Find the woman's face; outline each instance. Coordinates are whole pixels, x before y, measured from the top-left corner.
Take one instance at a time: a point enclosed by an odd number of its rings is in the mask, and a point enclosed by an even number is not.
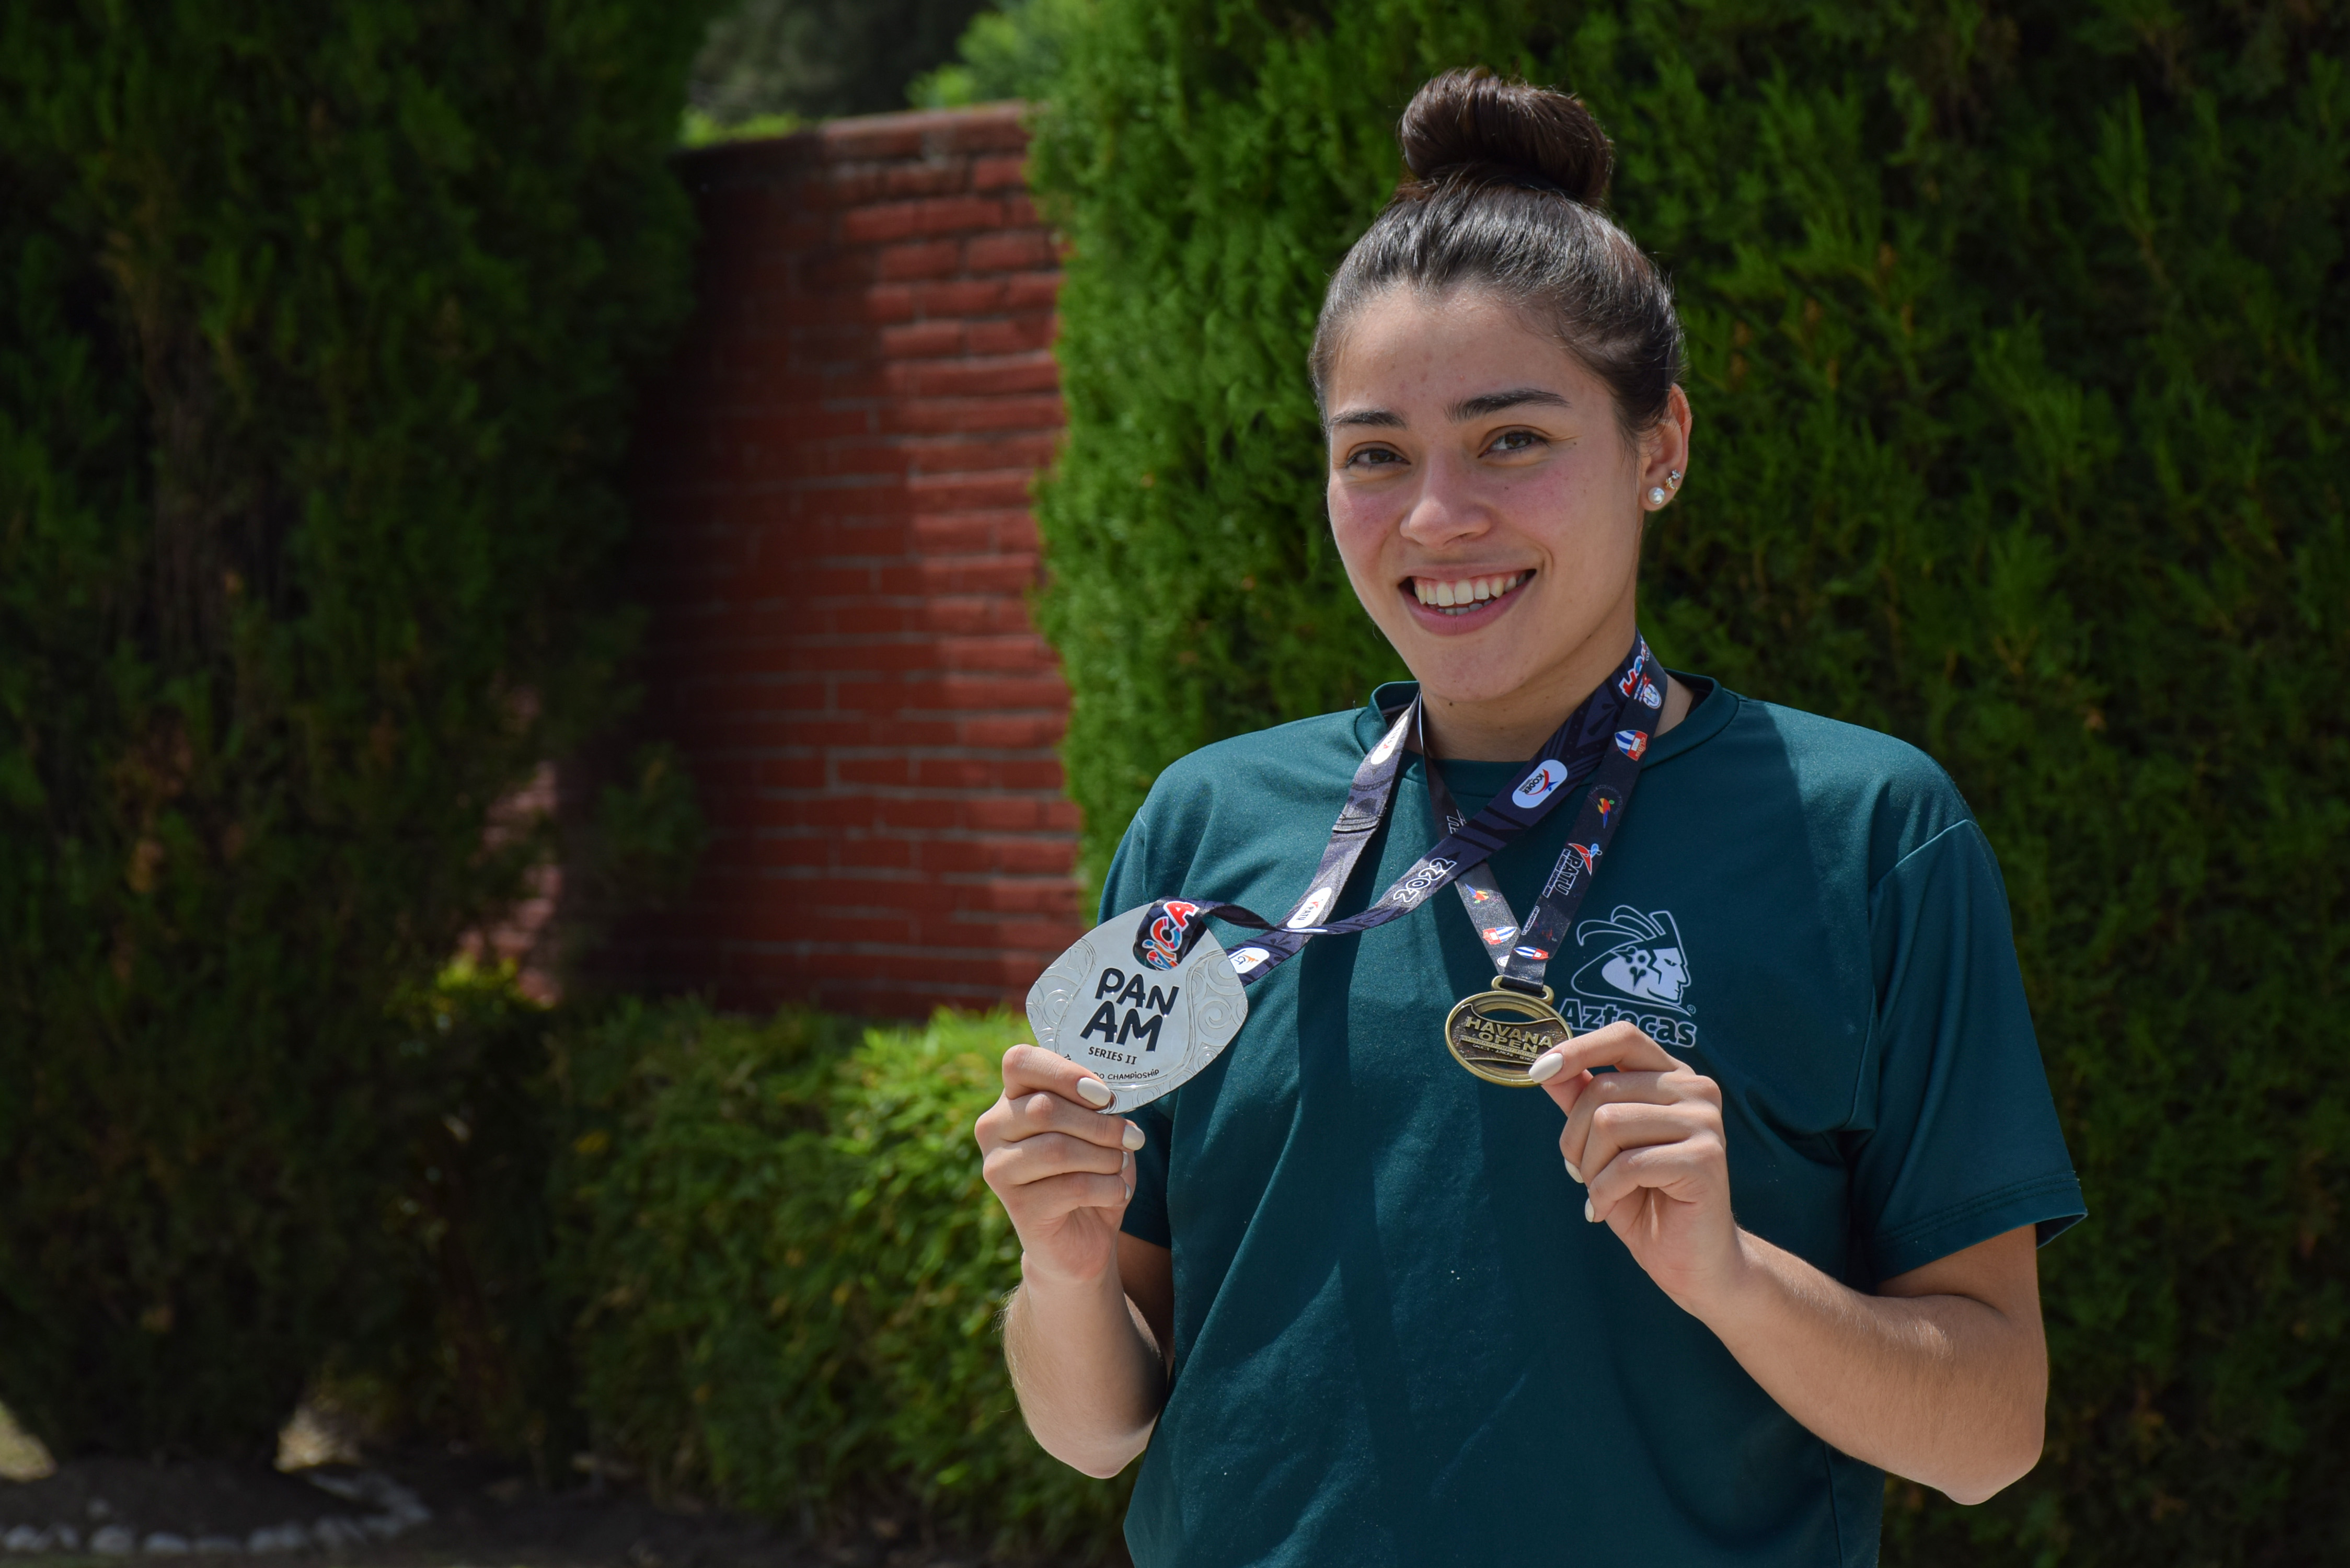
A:
[[[1676,389],[1670,414],[1635,448],[1622,436],[1611,391],[1509,305],[1477,291],[1435,296],[1400,286],[1364,306],[1347,327],[1328,383],[1328,511],[1354,590],[1435,703],[1483,707],[1527,695],[1549,704],[1576,701],[1613,671],[1633,638],[1637,565],[1647,491],[1686,464],[1688,405]]]

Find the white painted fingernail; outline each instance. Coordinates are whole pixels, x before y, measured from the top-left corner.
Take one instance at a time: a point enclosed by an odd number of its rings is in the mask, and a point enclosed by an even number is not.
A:
[[[1556,1052],[1550,1052],[1539,1056],[1528,1071],[1528,1082],[1540,1085],[1559,1075],[1564,1066],[1564,1055]]]
[[[1579,1185],[1584,1184],[1584,1179],[1575,1164],[1571,1160],[1566,1160],[1564,1165],[1570,1178]]]
[[[1143,1131],[1135,1124],[1128,1122],[1124,1127],[1122,1137],[1123,1147],[1128,1150],[1136,1150],[1143,1147],[1146,1140]]]
[[[1596,1222],[1593,1201],[1587,1198],[1584,1209],[1584,1216],[1588,1222]]]
[[[1106,1107],[1115,1100],[1115,1094],[1109,1087],[1096,1078],[1088,1076],[1079,1079],[1076,1086],[1078,1094],[1089,1103],[1097,1107]]]
[[[1134,1189],[1132,1183],[1128,1183],[1125,1187],[1126,1198],[1127,1201],[1130,1202],[1134,1194]]]

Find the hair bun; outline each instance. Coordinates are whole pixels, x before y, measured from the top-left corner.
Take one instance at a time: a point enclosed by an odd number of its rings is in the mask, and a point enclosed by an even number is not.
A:
[[[1533,183],[1553,187],[1581,204],[1596,208],[1605,199],[1614,161],[1611,142],[1589,110],[1573,96],[1494,75],[1482,67],[1451,70],[1432,78],[1419,88],[1404,112],[1398,133],[1405,165],[1412,180],[1427,185],[1457,174],[1481,182]]]

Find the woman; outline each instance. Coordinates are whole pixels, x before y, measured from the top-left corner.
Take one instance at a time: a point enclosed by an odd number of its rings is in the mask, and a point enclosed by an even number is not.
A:
[[[2026,1472],[2041,1449],[2046,1378],[2033,1248],[2083,1212],[2025,1010],[1998,868],[1949,778],[1903,743],[1653,669],[1636,631],[1636,569],[1644,523],[1690,481],[1691,418],[1669,287],[1601,209],[1611,158],[1601,129],[1573,99],[1463,71],[1423,87],[1400,128],[1409,178],[1332,280],[1312,360],[1328,435],[1330,523],[1356,593],[1416,678],[1367,706],[1212,745],[1168,769],[1128,834],[1108,878],[1104,912],[1176,896],[1281,909],[1310,929],[1386,899],[1447,828],[1566,780],[1560,802],[1447,895],[1372,928],[1323,937],[1253,984],[1243,1032],[1199,1077],[1126,1119],[1097,1114],[1110,1095],[1073,1061],[1030,1045],[1006,1054],[1003,1096],[978,1123],[987,1174],[1025,1249],[1006,1347],[1030,1428],[1050,1452],[1106,1477],[1149,1447],[1127,1527],[1138,1564],[1873,1563],[1885,1470],[1975,1502]],[[1418,747],[1335,909],[1306,884],[1340,803],[1391,732]],[[1490,1057],[1472,1076],[1455,1003],[1547,991],[1573,1037],[1516,1064]],[[1617,745],[1528,770],[1585,730]]]

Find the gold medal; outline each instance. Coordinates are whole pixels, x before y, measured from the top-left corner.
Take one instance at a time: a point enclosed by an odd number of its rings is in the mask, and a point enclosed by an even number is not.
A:
[[[1461,1000],[1447,1016],[1444,1033],[1448,1050],[1465,1069],[1482,1080],[1505,1086],[1535,1086],[1528,1075],[1534,1061],[1545,1052],[1570,1038],[1574,1033],[1551,1003],[1555,993],[1545,986],[1540,998],[1497,986]]]

